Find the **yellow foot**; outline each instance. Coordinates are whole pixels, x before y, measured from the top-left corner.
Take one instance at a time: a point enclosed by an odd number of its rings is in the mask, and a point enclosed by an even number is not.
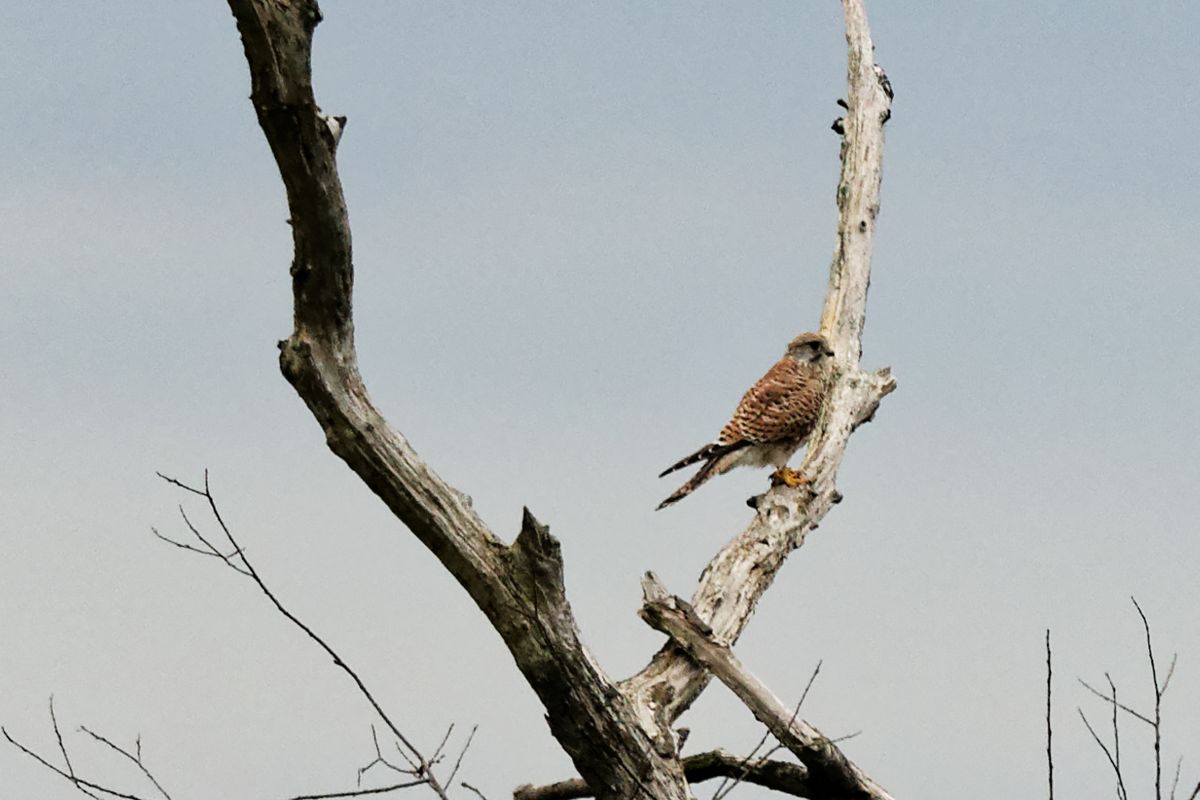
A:
[[[780,468],[770,475],[770,479],[773,486],[785,485],[794,488],[803,486],[808,484],[808,479],[796,471],[785,466]]]

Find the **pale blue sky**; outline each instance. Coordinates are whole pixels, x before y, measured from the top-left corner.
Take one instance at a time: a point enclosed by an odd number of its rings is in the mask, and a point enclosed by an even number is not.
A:
[[[1184,780],[1200,781],[1200,605],[1195,401],[1200,187],[1200,6],[1180,2],[899,3],[869,3],[878,56],[895,84],[864,362],[894,367],[900,388],[852,441],[841,479],[846,499],[790,561],[737,650],[785,701],[797,697],[818,658],[825,661],[805,716],[832,736],[862,730],[845,750],[898,798],[1044,797],[1042,631],[1051,626],[1058,642],[1057,789],[1060,800],[1108,793],[1107,768],[1073,710],[1089,700],[1072,680],[1110,672],[1129,701],[1145,705],[1148,685],[1131,593],[1152,617],[1162,654],[1181,653],[1166,708],[1167,757],[1185,752]],[[195,480],[208,467],[228,518],[279,595],[345,653],[415,739],[432,749],[447,723],[481,725],[463,774],[495,800],[517,785],[571,774],[506,651],[455,583],[325,448],[320,431],[276,370],[274,342],[290,332],[289,239],[282,186],[247,99],[249,76],[224,3],[181,3],[149,13],[145,4],[43,2],[9,8],[0,37],[5,106],[0,192],[0,374],[4,559],[0,559],[0,723],[51,753],[44,702],[52,691],[65,726],[84,723],[127,742],[140,731],[148,760],[175,797],[279,798],[346,787],[370,757],[369,712],[351,686],[235,576],[153,540],[148,527],[177,532],[176,494],[153,478],[155,469]],[[654,568],[673,591],[689,595],[703,563],[745,522],[764,473],[735,472],[664,513],[651,510],[674,485],[656,472],[716,433],[739,396],[797,332],[815,325],[833,244],[837,138],[828,128],[844,90],[844,48],[838,3],[355,3],[327,3],[314,55],[318,101],[351,121],[338,153],[355,235],[357,330],[364,374],[378,403],[436,469],[468,494],[499,533],[515,533],[525,503],[563,539],[569,592],[589,643],[614,677],[637,670],[661,640],[635,617],[640,572]],[[694,747],[749,748],[759,728],[721,686],[712,686],[686,719]],[[0,748],[0,797],[67,798],[74,791],[9,749]],[[1147,797],[1149,742],[1131,725],[1122,741],[1135,792]],[[113,764],[79,739],[79,761],[110,777]]]

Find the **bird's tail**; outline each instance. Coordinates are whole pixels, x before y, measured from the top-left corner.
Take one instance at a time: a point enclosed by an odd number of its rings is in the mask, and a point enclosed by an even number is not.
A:
[[[695,475],[680,487],[657,506],[656,510],[660,510],[686,497],[701,485],[711,478],[726,472],[738,464],[742,454],[737,452],[750,443],[744,441],[731,445],[709,445],[714,449],[714,453],[698,471]]]
[[[718,474],[715,469],[720,458],[715,458],[706,462],[697,473],[657,506],[655,510],[660,510],[679,501],[691,493],[710,478]]]
[[[701,461],[714,460],[737,447],[739,445],[725,445],[718,443],[711,443],[703,446],[694,452],[680,460],[660,473],[658,477],[664,477],[673,472]]]

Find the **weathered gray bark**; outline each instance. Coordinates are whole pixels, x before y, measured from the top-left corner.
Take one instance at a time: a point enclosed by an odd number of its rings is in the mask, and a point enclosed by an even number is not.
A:
[[[648,573],[643,580],[644,602],[640,614],[649,625],[669,636],[699,664],[728,686],[770,732],[807,767],[807,796],[846,798],[850,800],[893,800],[888,794],[847,758],[834,743],[791,710],[737,659],[727,644],[718,640],[710,627],[701,620],[689,604],[669,595],[653,573]]]
[[[735,643],[764,592],[769,588],[788,554],[802,545],[806,536],[842,498],[836,488],[837,472],[851,432],[874,414],[882,398],[896,388],[888,369],[872,373],[860,368],[861,343],[882,169],[883,127],[890,114],[890,98],[873,63],[873,48],[862,0],[843,0],[848,48],[848,110],[843,125],[842,170],[837,192],[839,212],[838,235],[820,329],[834,349],[836,376],[818,429],[813,436],[800,471],[809,481],[807,489],[776,488],[759,500],[757,514],[748,527],[717,554],[703,572],[690,604],[723,642]],[[688,708],[707,684],[710,676],[674,643],[668,643],[641,672],[624,681],[623,688],[636,698],[645,725],[658,718],[673,721]]]
[[[717,778],[726,778],[743,783],[753,784],[798,797],[821,797],[813,789],[808,777],[808,769],[802,765],[764,758],[743,758],[722,750],[714,750],[686,757],[681,760],[686,779],[693,784]],[[522,785],[514,791],[513,800],[575,800],[579,798],[591,797],[595,794],[583,780],[576,778],[542,786]]]
[[[581,641],[562,583],[562,562],[557,541],[526,511],[520,533],[510,547],[495,536],[472,510],[467,499],[431,470],[373,406],[358,370],[351,309],[353,275],[350,227],[335,163],[335,143],[312,94],[310,65],[312,34],[321,17],[316,0],[228,0],[238,24],[251,73],[253,106],[276,160],[287,191],[294,245],[293,278],[295,332],[279,346],[281,368],[325,432],[328,445],[438,558],[475,601],[504,640],[517,665],[544,705],[551,730],[598,796],[608,798],[648,797],[681,800],[690,796],[675,754],[657,752],[641,729],[630,702],[602,672]]]
[[[227,0],[237,20],[251,74],[251,100],[285,183],[293,235],[294,332],[280,344],[280,367],[324,431],[328,445],[441,562],[469,594],[505,642],[518,667],[544,705],[552,733],[572,759],[590,793],[598,797],[682,800],[691,796],[670,726],[706,685],[709,673],[680,647],[668,644],[642,672],[620,685],[606,677],[581,641],[564,589],[559,544],[526,510],[519,535],[509,546],[486,527],[463,494],[444,482],[374,408],[358,371],[351,304],[353,278],[351,234],[335,158],[337,142],[313,96],[310,59],[313,32],[321,18],[316,0]],[[866,373],[858,366],[882,153],[882,126],[889,104],[876,79],[861,0],[844,0],[850,49],[849,104],[838,198],[840,213],[838,241],[821,329],[837,351],[835,385],[801,472],[811,481],[805,490],[775,489],[762,498],[753,522],[709,564],[693,602],[697,612],[723,643],[734,642],[786,557],[839,499],[834,480],[850,432],[870,416],[894,384],[887,372]],[[810,792],[818,800],[852,795]]]

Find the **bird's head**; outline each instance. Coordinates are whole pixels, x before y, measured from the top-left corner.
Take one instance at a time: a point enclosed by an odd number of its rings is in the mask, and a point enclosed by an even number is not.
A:
[[[823,336],[817,333],[808,332],[799,335],[788,344],[785,356],[804,362],[818,362],[833,356],[834,352]]]

